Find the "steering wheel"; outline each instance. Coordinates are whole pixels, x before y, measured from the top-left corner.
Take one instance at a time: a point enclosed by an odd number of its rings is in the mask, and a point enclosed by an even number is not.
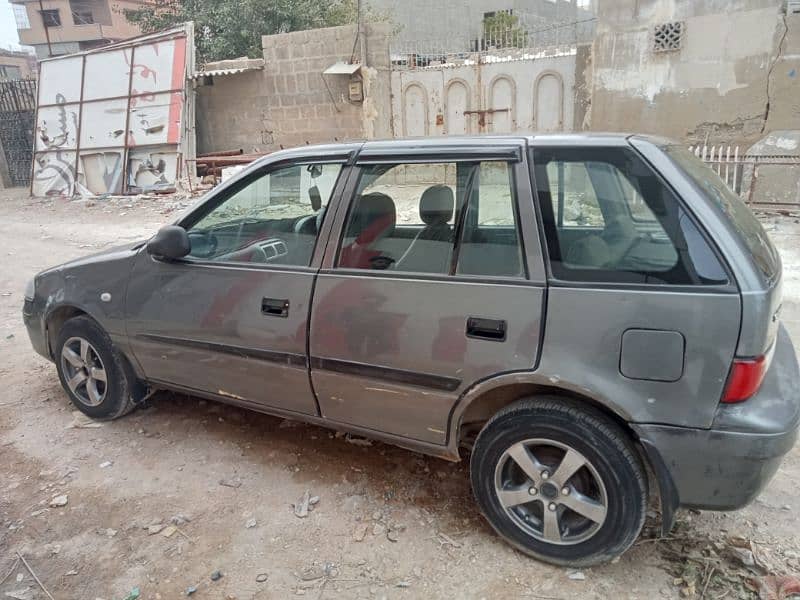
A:
[[[369,262],[372,269],[381,270],[385,270],[389,268],[392,264],[396,262],[395,259],[385,255],[380,255],[369,258]]]

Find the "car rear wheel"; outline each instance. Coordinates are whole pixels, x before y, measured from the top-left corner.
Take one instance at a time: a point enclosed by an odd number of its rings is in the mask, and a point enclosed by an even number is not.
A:
[[[636,451],[627,435],[618,425],[598,411],[567,399],[555,397],[538,397],[513,404],[499,412],[484,427],[476,440],[471,460],[471,476],[473,491],[484,515],[498,533],[521,551],[546,562],[569,566],[589,566],[614,558],[631,546],[639,534],[645,518],[647,494],[646,474]]]
[[[121,357],[113,347],[111,340],[103,329],[94,320],[80,315],[65,322],[58,334],[55,349],[55,360],[61,383],[74,405],[85,414],[95,419],[110,420],[125,415],[134,408],[128,377]]]

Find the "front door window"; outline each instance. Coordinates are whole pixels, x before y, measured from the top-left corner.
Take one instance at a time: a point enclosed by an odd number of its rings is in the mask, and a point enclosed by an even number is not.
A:
[[[223,198],[187,227],[192,246],[189,258],[207,261],[241,263],[264,263],[294,266],[309,266],[320,225],[341,169],[341,164],[291,165],[251,177],[224,194]]]

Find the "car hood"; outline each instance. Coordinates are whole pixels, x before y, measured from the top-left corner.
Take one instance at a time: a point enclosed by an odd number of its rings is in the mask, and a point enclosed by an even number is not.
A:
[[[41,272],[39,275],[44,275],[51,272],[79,267],[88,266],[99,263],[110,262],[126,259],[135,255],[145,244],[147,240],[139,240],[137,241],[115,246],[104,250],[71,260]]]

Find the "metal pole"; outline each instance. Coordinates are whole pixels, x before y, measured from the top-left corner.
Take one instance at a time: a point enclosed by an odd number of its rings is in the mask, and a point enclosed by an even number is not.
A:
[[[357,29],[359,42],[360,56],[360,62],[362,66],[366,66],[367,62],[366,57],[366,38],[364,30],[363,15],[363,0],[357,0]]]
[[[48,26],[46,21],[43,16],[44,10],[42,0],[39,0],[40,14],[42,21],[44,27],[48,50],[48,57],[52,57],[52,49],[50,39]]]

